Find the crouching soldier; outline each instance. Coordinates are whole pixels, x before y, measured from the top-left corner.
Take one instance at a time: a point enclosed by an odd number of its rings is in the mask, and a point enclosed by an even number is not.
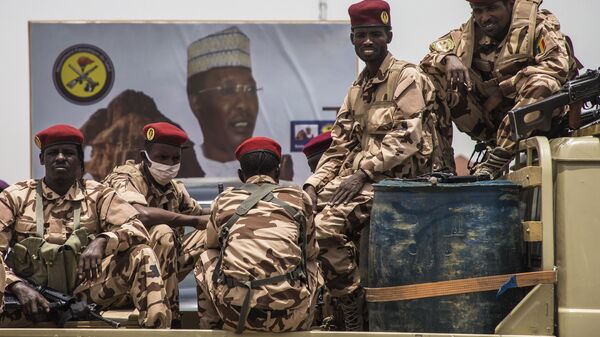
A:
[[[317,291],[322,281],[316,260],[318,252],[313,221],[311,200],[300,188],[278,186],[281,146],[270,138],[254,137],[243,142],[236,150],[236,157],[240,163],[239,177],[244,183],[241,188],[228,189],[213,202],[207,229],[206,252],[201,255],[201,260],[195,272],[198,285],[200,328],[223,328],[240,333],[245,330],[278,332],[308,329],[312,321]]]
[[[163,328],[170,326],[171,316],[155,254],[148,245],[148,233],[137,217],[139,212],[118,196],[113,189],[94,181],[81,179],[83,172],[82,132],[68,125],[56,125],[38,133],[35,138],[36,145],[41,149],[40,163],[45,166],[45,177],[39,180],[27,180],[11,186],[0,194],[0,253],[5,254],[10,247],[11,252],[6,259],[6,289],[18,298],[27,319],[50,309],[49,303],[32,285],[46,286],[89,302],[98,304],[102,308],[116,307],[131,301],[139,312],[139,322],[142,327]],[[9,321],[20,317],[8,317]]]
[[[105,178],[104,183],[114,188],[118,194],[140,212],[140,219],[149,230],[150,238],[150,245],[154,250],[159,260],[162,275],[173,316],[173,327],[177,327],[180,323],[179,298],[178,284],[193,268],[204,248],[206,226],[208,215],[202,215],[202,209],[195,200],[191,198],[182,182],[173,180],[178,173],[181,161],[182,146],[189,138],[184,131],[167,122],[150,123],[144,127],[145,147],[141,154],[144,162],[137,164],[132,160],[127,161],[125,165],[117,167]],[[184,236],[184,226],[194,227],[199,229]]]

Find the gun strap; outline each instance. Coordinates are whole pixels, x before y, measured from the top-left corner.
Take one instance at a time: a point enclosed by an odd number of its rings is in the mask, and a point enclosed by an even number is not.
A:
[[[35,207],[36,218],[37,236],[44,239],[44,219],[43,200],[42,181],[41,179],[37,181],[36,194],[36,209]],[[81,215],[81,201],[75,201],[75,207],[73,217],[74,222],[73,229],[74,231],[79,229],[80,225]]]
[[[557,273],[554,271],[540,271],[534,272],[500,275],[436,282],[379,288],[366,288],[366,300],[369,302],[380,302],[401,301],[444,296],[497,290],[499,296],[509,288],[533,286],[539,284],[553,284],[557,282]]]

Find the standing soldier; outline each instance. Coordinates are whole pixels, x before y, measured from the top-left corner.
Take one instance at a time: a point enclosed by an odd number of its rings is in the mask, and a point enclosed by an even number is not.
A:
[[[178,327],[180,323],[179,298],[178,284],[193,268],[203,250],[205,238],[205,231],[208,215],[202,215],[202,209],[195,200],[191,198],[182,182],[172,180],[177,176],[181,161],[182,145],[189,139],[184,131],[169,123],[159,122],[144,126],[145,147],[141,154],[144,162],[137,164],[132,160],[127,161],[125,165],[117,167],[105,178],[104,183],[114,188],[121,197],[132,205],[140,214],[139,218],[148,229],[150,234],[150,244],[158,257],[167,294],[173,315],[173,327]],[[194,227],[198,229],[184,237],[184,226]]]
[[[137,218],[138,212],[130,205],[119,197],[113,189],[94,181],[81,179],[83,171],[82,133],[70,125],[55,125],[38,133],[35,138],[36,145],[41,149],[40,163],[45,166],[45,178],[38,180],[29,180],[12,185],[0,194],[0,253],[5,254],[10,247],[11,252],[7,258],[6,264],[10,267],[6,269],[7,289],[17,297],[26,316],[49,310],[49,303],[44,297],[30,286],[24,279],[37,285],[46,286],[97,304],[104,308],[118,306],[132,299],[138,312],[140,326],[154,328],[170,327],[171,317],[156,256],[150,247],[146,246],[149,233]]]
[[[570,56],[570,48],[566,38],[560,31],[560,25],[557,18],[547,10],[539,10],[540,0],[466,0],[471,4],[472,16],[469,21],[431,44],[431,52],[421,61],[421,66],[434,80],[441,100],[458,128],[476,140],[492,144],[486,160],[475,168],[475,175],[485,175],[493,178],[499,175],[514,155],[516,144],[512,138],[507,112],[511,109],[538,101],[558,91],[563,83],[576,75],[578,66],[575,58]],[[554,115],[558,115],[563,111],[556,111]]]
[[[406,178],[446,169],[453,171],[450,126],[442,130],[447,136],[442,138],[436,126],[442,123],[436,116],[435,94],[432,83],[416,66],[396,59],[388,52],[387,46],[392,40],[391,22],[389,6],[384,0],[366,0],[350,6],[349,11],[352,26],[351,41],[359,58],[365,62],[366,66],[350,89],[337,115],[332,134],[333,142],[320,160],[317,170],[305,183],[305,188],[319,212],[315,219],[317,227],[321,262],[328,291],[341,303],[347,330],[363,330],[363,296],[357,264],[355,240],[363,227],[369,221],[373,194],[372,183],[388,178]]]
[[[239,177],[244,183],[241,188],[228,189],[214,201],[207,229],[206,252],[202,254],[201,261],[197,266],[196,275],[198,285],[200,328],[216,328],[222,325],[227,329],[240,333],[245,330],[277,332],[309,329],[312,322],[317,291],[322,282],[317,262],[318,248],[315,235],[312,206],[309,197],[299,188],[278,186],[281,157],[281,146],[270,138],[254,137],[243,142],[234,152],[240,163]]]

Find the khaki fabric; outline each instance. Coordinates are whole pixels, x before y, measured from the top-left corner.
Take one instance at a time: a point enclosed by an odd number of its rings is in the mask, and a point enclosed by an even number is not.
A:
[[[360,285],[357,263],[357,250],[352,240],[358,236],[361,229],[369,220],[373,194],[371,183],[367,183],[359,193],[349,203],[332,207],[326,205],[343,180],[361,168],[374,183],[387,178],[409,178],[435,171],[454,171],[454,161],[452,147],[452,126],[449,118],[440,117],[438,104],[433,84],[415,65],[396,60],[389,52],[376,75],[371,78],[367,77],[366,70],[361,73],[350,89],[337,115],[332,135],[332,144],[322,157],[315,172],[305,183],[315,187],[318,194],[318,213],[315,218],[320,249],[320,260],[327,286],[332,295],[336,297],[351,293]]]
[[[43,181],[29,180],[12,185],[0,194],[0,251],[3,255],[17,242],[36,235],[35,201],[37,184],[42,183],[42,193],[44,220],[44,232],[43,239],[54,244],[64,244],[73,233],[74,208],[77,203],[81,203],[81,215],[80,226],[87,229],[88,233],[107,238],[104,264],[103,273],[95,284],[88,281],[79,285],[73,294],[83,294],[83,289],[88,289],[89,298],[97,299],[105,293],[107,298],[132,298],[140,314],[140,325],[148,327],[170,327],[170,311],[167,304],[163,284],[154,253],[147,246],[149,235],[145,228],[137,218],[138,213],[132,206],[118,196],[112,188],[91,180],[81,180],[74,184],[63,197],[52,191]],[[6,266],[7,286],[22,279]],[[152,309],[144,298],[162,299],[152,302]],[[145,247],[145,257],[137,253]],[[106,302],[98,301],[99,305],[105,306]]]
[[[6,284],[6,279],[4,263],[3,258],[1,253],[0,255],[0,314],[2,313],[3,309],[3,301]]]
[[[150,245],[157,255],[161,268],[161,272],[165,285],[167,296],[175,319],[180,319],[179,304],[179,293],[178,284],[194,267],[204,249],[205,235],[205,230],[196,230],[184,236],[184,228],[173,229],[167,225],[156,225],[149,229],[150,239]],[[137,164],[130,159],[123,165],[117,167],[105,178],[104,182],[114,188],[121,197],[130,203],[164,209],[172,212],[189,215],[202,215],[202,207],[190,196],[185,187],[180,181],[172,180],[165,190],[162,190],[154,184],[144,171],[141,163]]]
[[[282,275],[295,270],[301,261],[301,249],[299,245],[299,225],[279,206],[271,202],[259,201],[257,205],[244,215],[231,227],[227,246],[224,253],[221,270],[226,277],[239,281],[258,280]],[[251,310],[245,325],[246,330],[279,332],[284,331],[304,330],[309,328],[313,317],[317,291],[322,283],[322,278],[317,263],[318,247],[316,239],[312,208],[309,197],[300,189],[292,187],[277,187],[273,192],[274,196],[294,208],[303,212],[307,220],[306,265],[309,281],[295,280],[288,280],[255,288],[250,300]],[[238,189],[228,189],[214,201],[206,234],[206,250],[196,268],[196,277],[198,284],[200,328],[223,327],[228,330],[236,330],[242,305],[247,292],[247,288],[236,286],[231,287],[223,283],[213,283],[213,274],[221,246],[219,239],[219,230],[235,212],[238,206],[251,194],[247,191]],[[267,176],[252,176],[245,182],[251,184],[276,183],[273,179]]]
[[[578,68],[576,58],[570,55],[565,36],[561,33],[559,20],[547,10],[537,10],[537,6],[525,7],[532,2],[528,0],[518,0],[515,9],[522,7],[520,12],[515,10],[508,36],[502,41],[497,41],[481,33],[479,29],[472,19],[431,44],[430,52],[421,62],[421,67],[431,78],[436,86],[438,94],[448,114],[460,130],[478,141],[495,141],[496,146],[500,147],[513,154],[515,146],[511,133],[507,112],[513,108],[529,104],[547,97],[558,91],[563,83],[576,75]],[[467,92],[448,87],[446,77],[446,70],[444,58],[448,55],[456,55],[470,70],[470,76],[473,83],[473,91]],[[502,103],[490,113],[483,112],[483,103],[496,92],[501,92],[503,99]],[[564,111],[557,109],[554,116],[560,116]],[[533,35],[530,27],[534,27]]]

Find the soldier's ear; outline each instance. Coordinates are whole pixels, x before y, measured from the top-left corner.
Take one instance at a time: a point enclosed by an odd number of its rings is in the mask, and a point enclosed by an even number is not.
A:
[[[43,165],[41,166],[45,165],[43,157],[43,151],[41,151],[39,155],[40,165]]]
[[[242,170],[240,169],[238,169],[238,176],[240,180],[244,183],[246,182],[246,179],[244,174]]]
[[[354,33],[355,32],[351,31],[350,36],[350,40],[353,45],[354,45]]]

